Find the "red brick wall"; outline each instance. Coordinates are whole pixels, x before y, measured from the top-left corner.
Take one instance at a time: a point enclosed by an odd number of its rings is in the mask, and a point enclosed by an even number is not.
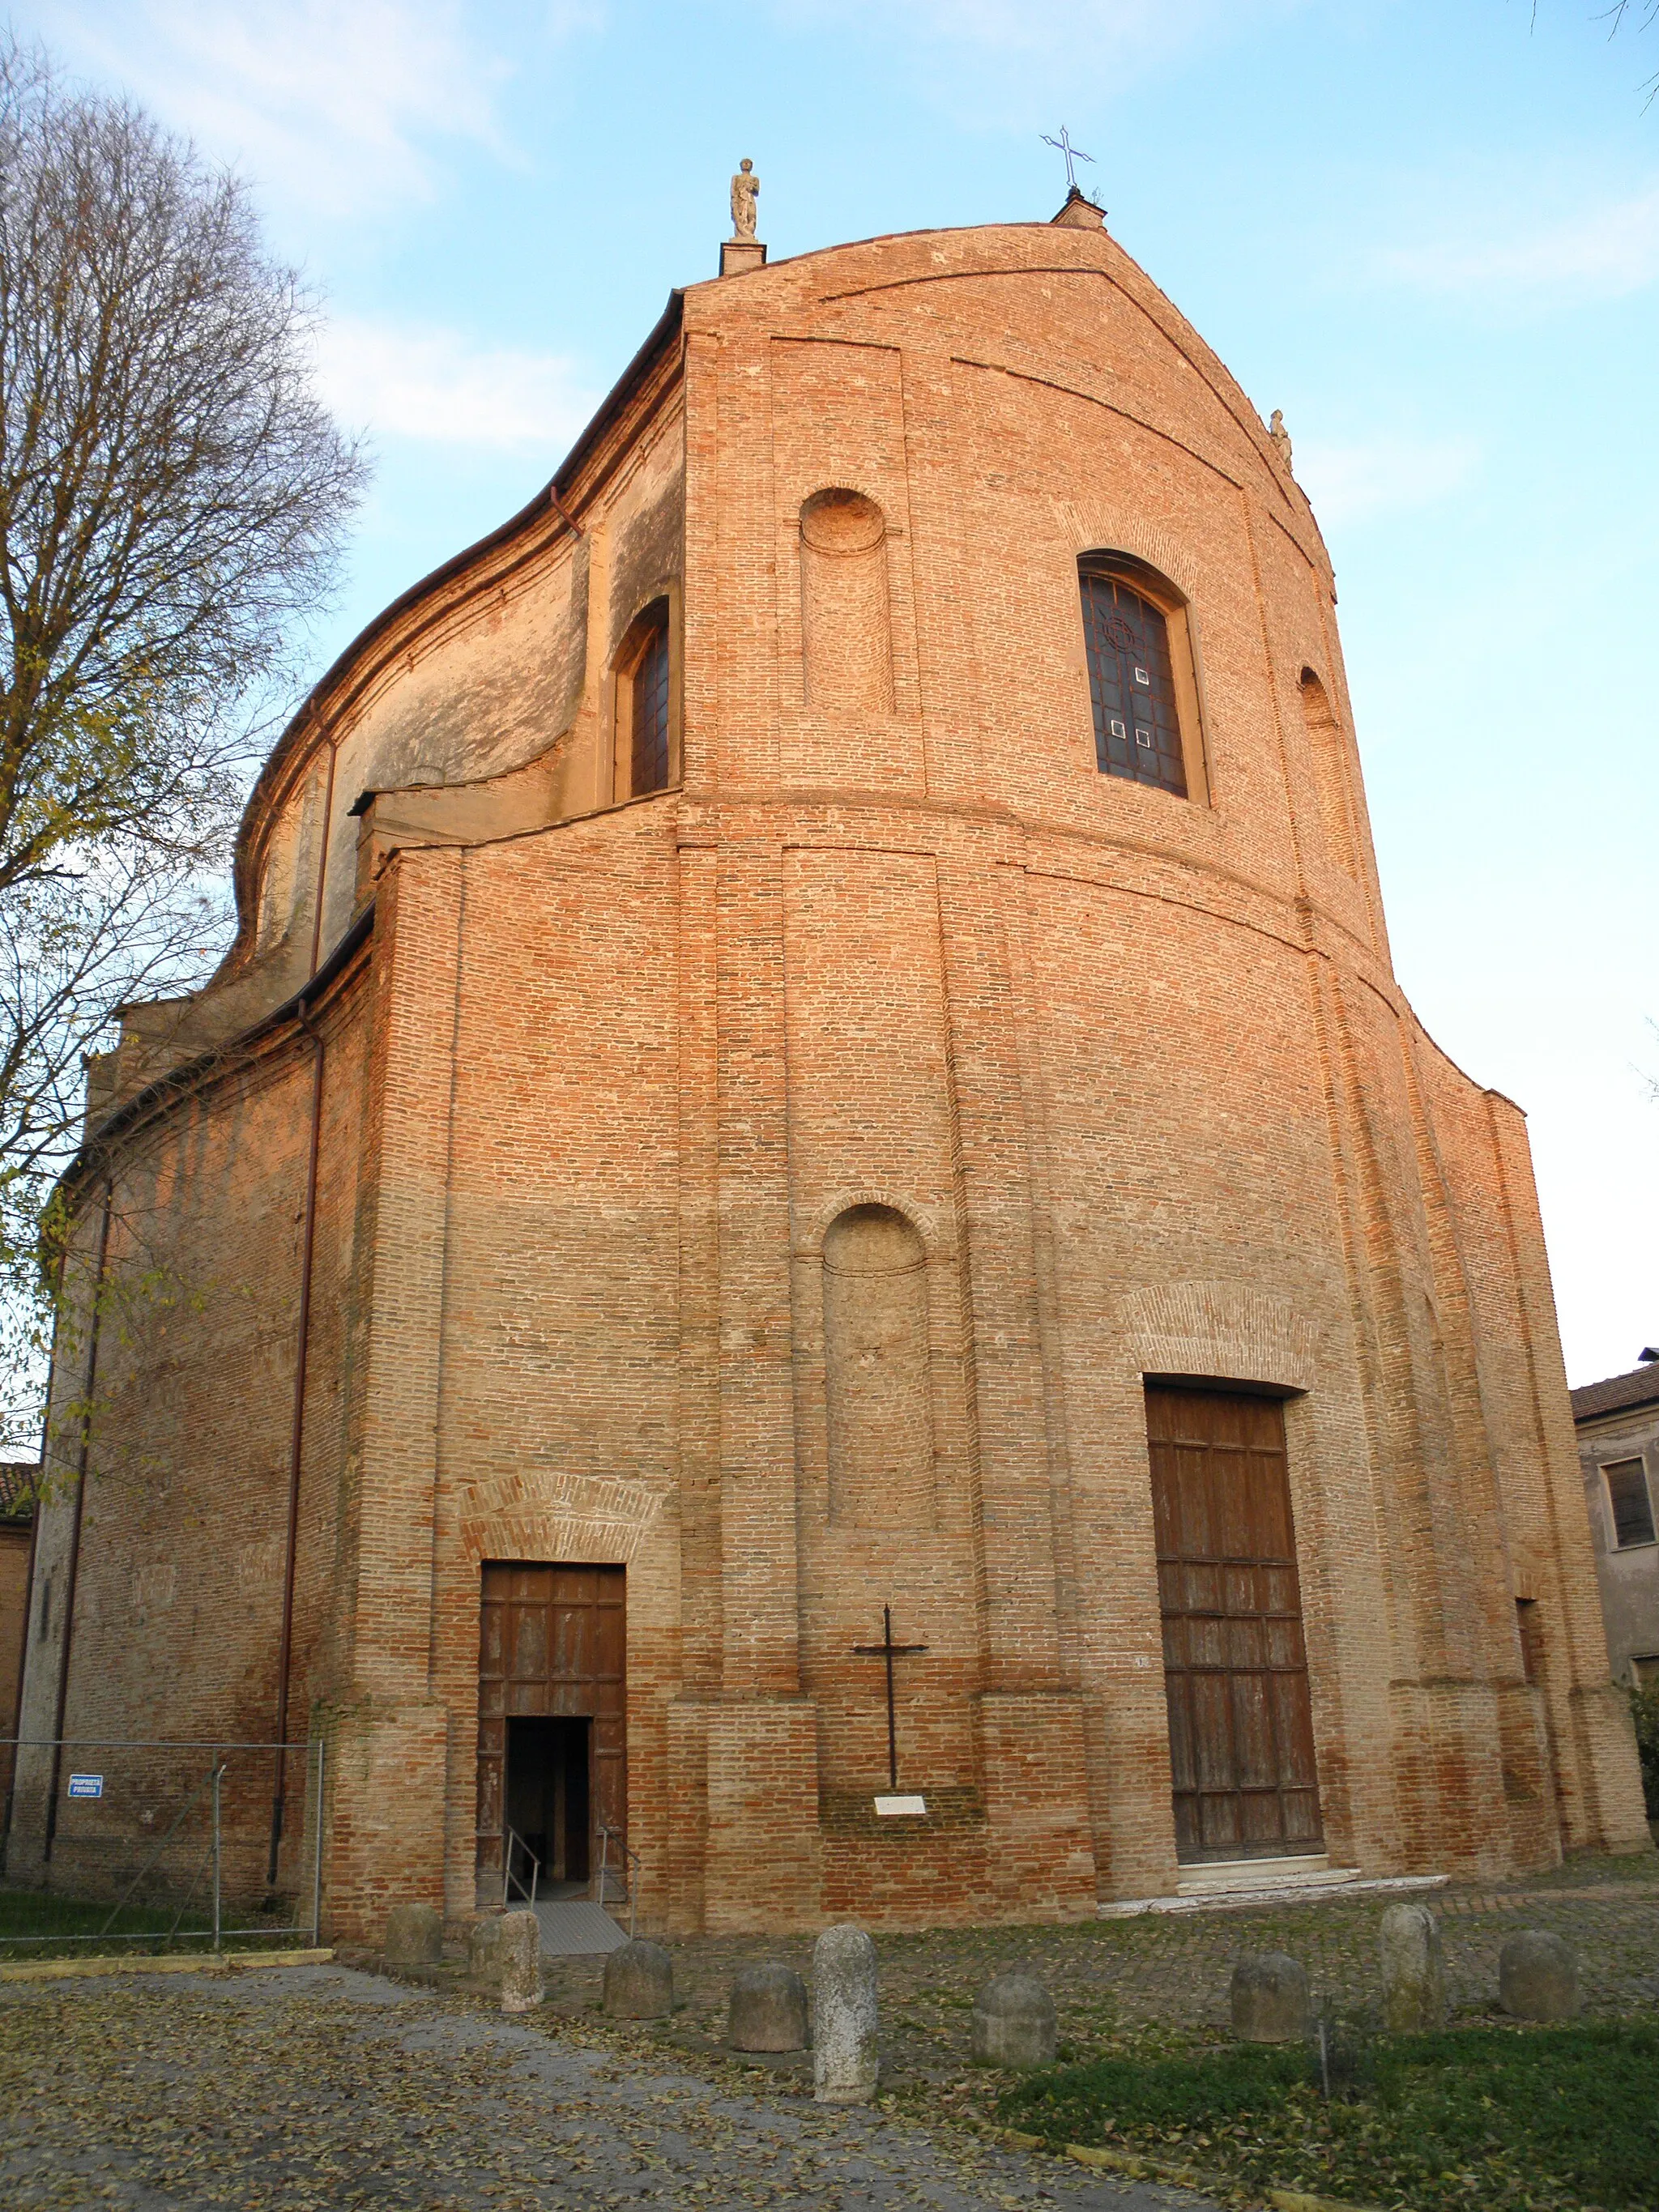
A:
[[[13,1729],[23,1664],[29,1581],[31,1530],[25,1525],[0,1526],[0,1729],[9,1737]],[[13,1759],[9,1748],[0,1750],[0,1792],[10,1789]]]
[[[1195,335],[1103,234],[1024,226],[873,241],[690,290],[683,370],[564,491],[584,528],[587,676],[568,726],[548,730],[567,792],[606,789],[605,668],[636,597],[667,579],[683,614],[683,791],[502,839],[401,851],[379,882],[372,969],[333,1018],[302,1502],[297,1674],[336,1745],[328,1881],[335,1925],[370,1931],[397,1893],[472,1910],[479,1561],[489,1557],[627,1562],[630,1824],[646,1923],[685,1927],[1072,1914],[1176,1878],[1141,1376],[1205,1374],[1284,1389],[1328,1847],[1367,1870],[1516,1871],[1576,1845],[1645,1841],[1628,1736],[1608,1692],[1543,1252],[1520,1119],[1424,1040],[1391,977],[1322,542],[1252,409]],[[109,1629],[94,1662],[110,1714],[254,1706],[269,1681],[270,1597],[182,1620],[117,1601],[137,1561],[198,1558],[210,1517],[251,1545],[275,1526],[292,1353],[293,1216],[310,1064],[301,1038],[262,1075],[192,1094],[121,1156],[177,1252],[223,1291],[125,1358],[101,1459],[168,1463],[166,1494],[103,1477],[86,1539]],[[1096,771],[1075,572],[1091,548],[1151,561],[1189,601],[1209,800],[1184,802]],[[824,1324],[825,1235],[859,1206],[901,1213],[921,1255],[920,1285],[860,1333]],[[902,1434],[933,1460],[891,1510],[832,1510],[832,1465],[881,1445],[881,1391],[836,1395],[829,1364],[885,1352],[927,1397]],[[881,511],[880,561],[831,590],[801,542],[803,503],[848,490]],[[887,1746],[877,1640],[884,1603],[922,1654],[900,1663],[901,1784],[925,1790],[927,1821],[878,1820]],[[1520,1680],[1515,1597],[1543,1608],[1546,1681]],[[850,665],[845,683],[812,679],[827,638]],[[1329,721],[1304,712],[1303,670],[1318,676]],[[831,1420],[874,1424],[848,1448]]]

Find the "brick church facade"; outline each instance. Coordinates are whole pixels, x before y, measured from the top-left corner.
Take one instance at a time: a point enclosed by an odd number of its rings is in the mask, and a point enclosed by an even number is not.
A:
[[[133,1009],[94,1085],[73,1194],[84,1279],[139,1287],[58,1365],[60,1403],[97,1372],[86,1483],[55,1492],[37,1540],[22,1734],[325,1741],[325,1912],[336,1933],[373,1934],[392,1899],[425,1897],[459,1919],[500,1893],[503,1851],[533,1849],[547,1881],[591,1879],[598,1846],[635,1850],[641,1925],[682,1930],[1069,1916],[1173,1890],[1186,1868],[1255,1860],[1495,1876],[1648,1842],[1630,1735],[1608,1666],[1523,1120],[1425,1036],[1392,975],[1322,538],[1279,448],[1226,370],[1082,202],[1054,222],[887,237],[732,272],[678,294],[546,493],[387,610],[316,688],[258,782],[236,856],[240,934],[216,979],[191,1001]],[[15,1873],[43,1853],[45,1753],[25,1753],[12,1819]],[[305,1838],[289,1819],[280,1879],[295,1887]]]

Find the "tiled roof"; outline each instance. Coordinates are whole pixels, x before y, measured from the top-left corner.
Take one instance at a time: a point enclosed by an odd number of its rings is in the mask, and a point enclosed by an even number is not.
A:
[[[33,1518],[34,1501],[33,1491],[40,1472],[39,1462],[21,1461],[0,1462],[0,1521],[27,1522]]]
[[[1659,1360],[1644,1363],[1631,1371],[1575,1389],[1570,1393],[1575,1421],[1659,1401]]]

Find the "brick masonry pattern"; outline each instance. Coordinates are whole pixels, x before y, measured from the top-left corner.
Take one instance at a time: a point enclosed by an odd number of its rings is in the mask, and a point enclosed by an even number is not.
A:
[[[244,935],[199,1011],[239,1024],[188,1078],[143,1093],[135,1055],[80,1179],[86,1250],[111,1179],[110,1282],[131,1294],[123,1327],[106,1323],[69,1658],[63,1633],[74,1516],[67,1487],[42,1518],[26,1717],[46,1735],[66,1663],[72,1732],[269,1735],[274,1722],[315,1052],[323,1052],[311,1309],[302,1404],[291,1713],[330,1741],[329,1923],[368,1935],[398,1896],[472,1911],[479,1559],[557,1556],[628,1565],[629,1837],[647,1867],[647,1920],[669,1930],[1066,1917],[1173,1886],[1175,1866],[1141,1376],[1217,1376],[1283,1389],[1327,1839],[1344,1863],[1497,1879],[1585,1847],[1647,1847],[1629,1730],[1608,1674],[1522,1116],[1447,1062],[1418,1026],[1391,973],[1323,544],[1252,409],[1200,338],[1103,231],[1024,225],[871,240],[696,288],[589,444],[550,508],[391,617],[272,759],[242,842]],[[1152,562],[1188,603],[1205,797],[1191,803],[1097,772],[1078,614],[1077,556],[1103,547]],[[881,1352],[860,1328],[914,1332],[891,1372],[924,1374],[933,1473],[889,1510],[848,1512],[843,1407],[884,1436],[915,1415],[831,1379],[827,1363]],[[671,602],[677,787],[617,805],[613,659],[641,606]],[[825,1331],[825,1236],[853,1208],[903,1217],[926,1289]],[[878,1635],[883,1602],[925,1654],[902,1675],[902,1778],[932,1808],[901,1829],[867,1810],[887,1766],[878,1673],[849,1650]],[[301,1019],[278,1005],[366,911],[368,936],[325,968]],[[40,1764],[19,1777],[18,1863],[43,1839]],[[1523,1679],[1515,1601],[1538,1607],[1543,1676]],[[808,504],[828,489],[857,495],[816,550]]]

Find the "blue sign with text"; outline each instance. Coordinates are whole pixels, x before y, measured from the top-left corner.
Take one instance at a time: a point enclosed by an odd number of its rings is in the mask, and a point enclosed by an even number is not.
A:
[[[103,1794],[104,1778],[102,1775],[72,1773],[69,1778],[68,1795],[70,1799],[100,1799]]]

